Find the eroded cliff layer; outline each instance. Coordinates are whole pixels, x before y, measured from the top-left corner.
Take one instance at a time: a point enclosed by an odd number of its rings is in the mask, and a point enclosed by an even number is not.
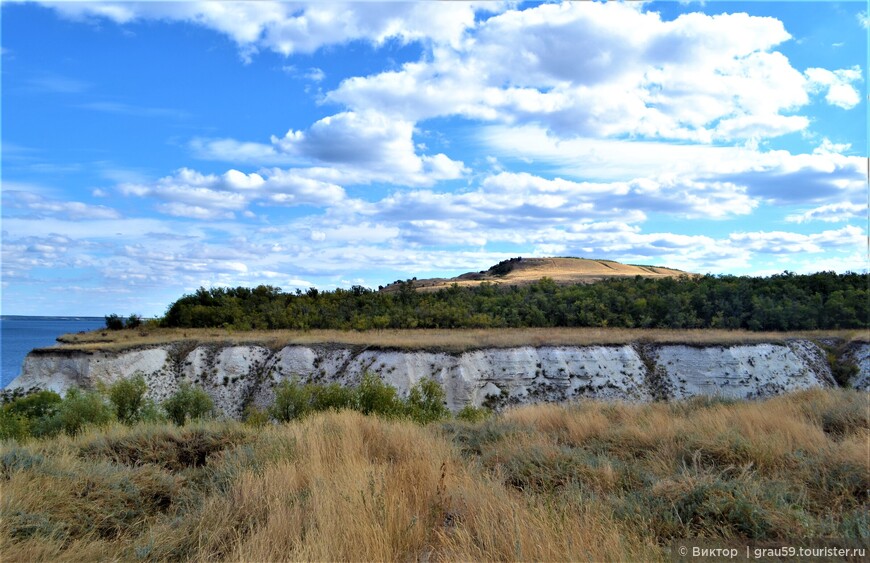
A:
[[[180,342],[119,352],[92,352],[48,349],[36,350],[27,356],[22,373],[8,388],[47,388],[62,392],[72,386],[89,387],[142,373],[149,385],[149,396],[159,402],[175,392],[183,380],[203,387],[213,398],[218,409],[227,416],[238,417],[249,403],[263,408],[272,402],[275,387],[280,381],[295,377],[302,381],[335,382],[354,386],[367,371],[376,374],[405,394],[421,378],[432,377],[445,388],[449,409],[457,410],[468,404],[501,406],[533,402],[596,398],[635,401],[646,401],[714,394],[732,398],[754,398],[814,387],[836,386],[825,352],[813,342],[795,339],[786,343],[718,346],[660,345],[642,344],[603,346],[553,346],[480,349],[456,354],[428,351],[378,350],[334,345],[288,346],[276,351],[260,345],[221,345]],[[865,389],[870,383],[870,344],[854,343],[848,352],[860,368],[855,384]]]

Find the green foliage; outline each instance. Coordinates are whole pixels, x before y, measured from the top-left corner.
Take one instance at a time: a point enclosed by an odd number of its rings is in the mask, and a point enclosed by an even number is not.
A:
[[[273,404],[269,410],[269,414],[275,419],[280,422],[287,422],[296,419],[302,418],[312,411],[312,390],[310,386],[301,384],[295,379],[283,381],[279,384],[275,391],[275,398]]]
[[[286,422],[303,418],[311,413],[333,410],[352,409],[363,413],[387,417],[399,417],[403,416],[422,424],[444,419],[450,415],[444,404],[444,391],[437,382],[431,379],[422,380],[410,390],[408,398],[403,400],[397,393],[396,389],[386,384],[378,376],[366,372],[357,388],[348,388],[335,383],[324,385],[313,383],[300,383],[296,378],[281,382],[276,388],[274,401],[268,412],[271,417],[280,422]]]
[[[214,407],[212,399],[203,389],[196,387],[191,387],[187,382],[183,382],[178,391],[163,403],[163,407],[166,412],[169,419],[177,425],[182,426],[189,420],[193,420],[203,418],[212,412]]]
[[[424,378],[410,389],[409,395],[405,403],[405,412],[408,417],[417,422],[423,424],[440,420],[448,417],[450,413],[445,404],[445,394],[443,389],[434,379]]]
[[[137,328],[142,325],[142,316],[135,314],[131,314],[126,320],[125,326],[129,329],[133,329]]]
[[[243,421],[247,424],[256,428],[260,428],[269,423],[270,418],[268,410],[259,409],[252,405],[248,405],[243,412]]]
[[[493,411],[485,407],[476,407],[472,405],[465,405],[456,415],[456,419],[471,423],[480,423],[492,416]]]
[[[63,398],[57,393],[49,390],[40,390],[14,400],[4,406],[2,409],[16,415],[32,420],[55,414]]]
[[[664,328],[677,329],[710,328],[782,331],[870,327],[870,288],[866,275],[855,273],[837,274],[829,271],[804,276],[786,272],[766,278],[723,276],[705,276],[673,278],[616,278],[593,284],[559,285],[549,278],[524,286],[483,284],[471,287],[454,286],[434,292],[416,292],[412,282],[400,282],[392,292],[377,292],[358,286],[347,289],[285,293],[272,286],[200,289],[175,301],[169,308],[161,323],[171,327],[253,329],[335,329],[352,330],[414,328],[587,327]],[[510,270],[518,259],[509,260],[494,267],[498,272]]]
[[[41,424],[37,424],[34,428],[34,435],[53,435],[62,431],[71,436],[77,434],[85,427],[89,425],[104,426],[114,419],[113,409],[98,392],[85,391],[75,388],[70,388],[59,406],[56,413],[50,417],[40,419]]]
[[[839,357],[829,352],[828,357],[829,363],[831,367],[832,374],[836,382],[842,387],[848,387],[852,385],[852,381],[858,374],[860,370],[857,364],[853,361],[843,357]]]
[[[500,262],[490,268],[489,272],[495,275],[503,276],[511,272],[514,268],[516,264],[522,261],[522,257],[518,257],[512,258]]]
[[[109,387],[107,394],[109,399],[114,406],[117,419],[123,423],[130,424],[135,422],[141,419],[142,411],[146,404],[144,395],[147,391],[147,386],[143,374],[137,373],[134,377],[127,379],[120,379]]]
[[[30,424],[28,419],[20,414],[16,414],[4,408],[0,410],[0,440],[12,439],[21,441],[30,435]]]
[[[8,439],[23,440],[32,434],[35,426],[40,427],[44,425],[44,420],[54,416],[57,412],[63,400],[61,396],[55,392],[47,390],[41,390],[22,396],[18,396],[10,400],[0,408],[0,439]]]
[[[356,404],[357,409],[364,414],[371,414],[389,417],[397,416],[405,410],[401,400],[398,396],[396,389],[386,384],[376,375],[367,372],[363,376],[357,391]]]
[[[120,316],[114,313],[103,317],[105,318],[106,328],[110,330],[120,330],[124,328],[124,319]]]
[[[353,408],[355,404],[355,394],[354,390],[343,386],[337,383],[331,383],[326,385],[311,385],[311,406],[314,411],[340,410]]]
[[[138,412],[138,422],[152,422],[152,423],[167,422],[167,417],[165,411],[156,403],[153,400],[145,398]]]

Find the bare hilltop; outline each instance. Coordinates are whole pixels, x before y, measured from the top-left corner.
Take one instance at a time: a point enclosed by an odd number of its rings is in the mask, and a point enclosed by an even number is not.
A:
[[[613,277],[633,277],[638,276],[654,278],[691,276],[695,274],[667,267],[623,264],[617,261],[568,257],[538,258],[526,258],[518,257],[500,262],[487,270],[465,273],[453,278],[412,279],[414,289],[426,291],[435,291],[456,284],[460,286],[475,286],[485,282],[512,285],[523,285],[533,283],[547,277],[560,284],[592,283]],[[382,288],[385,292],[397,291],[401,284],[397,282]]]

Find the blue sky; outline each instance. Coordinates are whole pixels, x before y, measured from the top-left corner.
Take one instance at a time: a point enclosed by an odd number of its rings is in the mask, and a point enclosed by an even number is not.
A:
[[[269,284],[287,289],[382,285],[400,278],[457,275],[514,256],[578,256],[675,267],[702,273],[767,275],[784,271],[867,271],[867,2],[608,3],[422,2],[237,3],[233,2],[2,3],[2,313],[43,315],[162,314],[170,301],[201,286]]]

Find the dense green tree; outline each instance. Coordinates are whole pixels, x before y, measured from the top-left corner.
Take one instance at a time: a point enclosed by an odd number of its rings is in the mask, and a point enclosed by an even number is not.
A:
[[[179,426],[183,425],[189,420],[193,420],[202,418],[208,415],[212,412],[214,407],[212,399],[203,389],[197,387],[193,387],[184,381],[181,385],[178,391],[166,400],[162,405],[169,419]]]
[[[121,379],[112,384],[107,391],[107,395],[114,408],[117,419],[123,423],[130,424],[140,420],[142,412],[146,405],[145,395],[147,391],[147,384],[141,372],[130,378]]]
[[[547,278],[525,286],[512,286],[485,283],[472,287],[451,286],[434,292],[418,292],[411,281],[397,283],[391,292],[376,292],[360,286],[323,292],[313,289],[288,293],[271,286],[201,289],[172,303],[161,323],[167,327],[224,327],[238,329],[340,329],[347,330],[431,328],[569,327],[714,328],[786,331],[837,328],[867,328],[870,324],[870,287],[867,274],[823,272],[804,276],[786,272],[768,277],[704,276],[656,279],[639,277],[612,279],[593,284],[560,285]]]

